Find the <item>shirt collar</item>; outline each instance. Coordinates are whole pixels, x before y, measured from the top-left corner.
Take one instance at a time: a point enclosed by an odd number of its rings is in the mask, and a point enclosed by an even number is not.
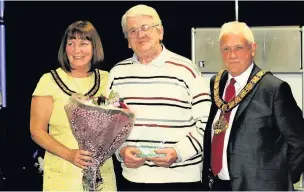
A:
[[[228,85],[230,81],[233,78],[236,80],[236,84],[237,83],[241,86],[239,87],[244,87],[247,83],[248,79],[250,75],[254,65],[253,66],[253,63],[247,68],[248,69],[241,74],[239,75],[240,76],[232,77],[228,72]]]
[[[149,63],[147,64],[149,65],[151,64],[156,66],[159,67],[163,66],[165,63],[167,59],[167,52],[168,52],[164,45],[162,44],[161,43],[162,47],[162,52],[153,60]],[[138,59],[138,58],[134,52],[132,59],[132,62],[136,64],[141,64],[139,60]]]

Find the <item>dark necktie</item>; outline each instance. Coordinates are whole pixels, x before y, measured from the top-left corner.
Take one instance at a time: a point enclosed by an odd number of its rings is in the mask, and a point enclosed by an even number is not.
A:
[[[224,140],[226,131],[224,131],[218,134],[214,134],[212,141],[211,152],[211,166],[213,173],[214,177],[215,176],[221,171],[222,167],[223,150],[224,144]],[[224,100],[227,102],[228,102],[234,98],[235,96],[235,87],[234,85],[236,81],[233,77],[230,81],[230,83],[226,88]],[[228,124],[229,122],[229,120],[231,111],[224,113],[224,117],[227,121]]]

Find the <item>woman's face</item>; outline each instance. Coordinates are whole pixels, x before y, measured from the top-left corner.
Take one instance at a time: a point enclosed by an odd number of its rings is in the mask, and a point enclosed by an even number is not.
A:
[[[80,38],[77,38],[73,39],[69,39],[67,42],[66,47],[66,51],[68,59],[72,68],[76,69],[79,68],[85,68],[90,67],[91,62],[93,55],[93,49],[92,42],[88,40],[84,40]]]

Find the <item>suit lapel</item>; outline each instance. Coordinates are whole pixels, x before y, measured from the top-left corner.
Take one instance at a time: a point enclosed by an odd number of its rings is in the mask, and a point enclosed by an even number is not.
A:
[[[239,105],[238,110],[237,108],[236,114],[234,118],[234,122],[237,121],[240,116],[246,108],[251,101],[255,92],[256,92],[258,85],[255,85],[257,86],[252,89],[252,90],[244,99]],[[260,71],[260,68],[254,64],[253,70],[252,71],[248,79],[247,83],[249,82],[254,75],[256,75],[256,73]]]
[[[225,87],[226,82],[228,78],[228,73],[229,72],[225,71],[222,76],[220,80],[219,87],[219,94],[221,98],[222,98],[222,97]],[[213,123],[214,117],[215,117],[218,110],[218,107],[215,105],[214,100],[214,90],[212,96],[213,101],[211,113],[210,113],[212,121]],[[213,85],[214,87],[214,82],[213,81]],[[213,87],[212,87],[213,90],[215,88]]]
[[[228,73],[229,72],[225,71],[222,76],[220,82],[219,86],[220,88],[219,92],[220,96],[220,98],[222,98],[225,87],[228,77]]]

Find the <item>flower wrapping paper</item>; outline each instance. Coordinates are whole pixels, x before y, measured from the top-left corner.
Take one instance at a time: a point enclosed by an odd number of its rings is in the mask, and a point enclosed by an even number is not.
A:
[[[102,189],[102,178],[99,167],[104,164],[106,160],[112,156],[115,152],[126,140],[134,125],[135,115],[128,110],[115,107],[109,107],[93,104],[92,99],[88,98],[84,99],[84,97],[78,94],[73,94],[70,98],[68,103],[64,106],[72,132],[78,143],[80,149],[90,151],[92,154],[93,160],[92,165],[85,169],[83,169],[83,187],[85,191],[96,191]]]

